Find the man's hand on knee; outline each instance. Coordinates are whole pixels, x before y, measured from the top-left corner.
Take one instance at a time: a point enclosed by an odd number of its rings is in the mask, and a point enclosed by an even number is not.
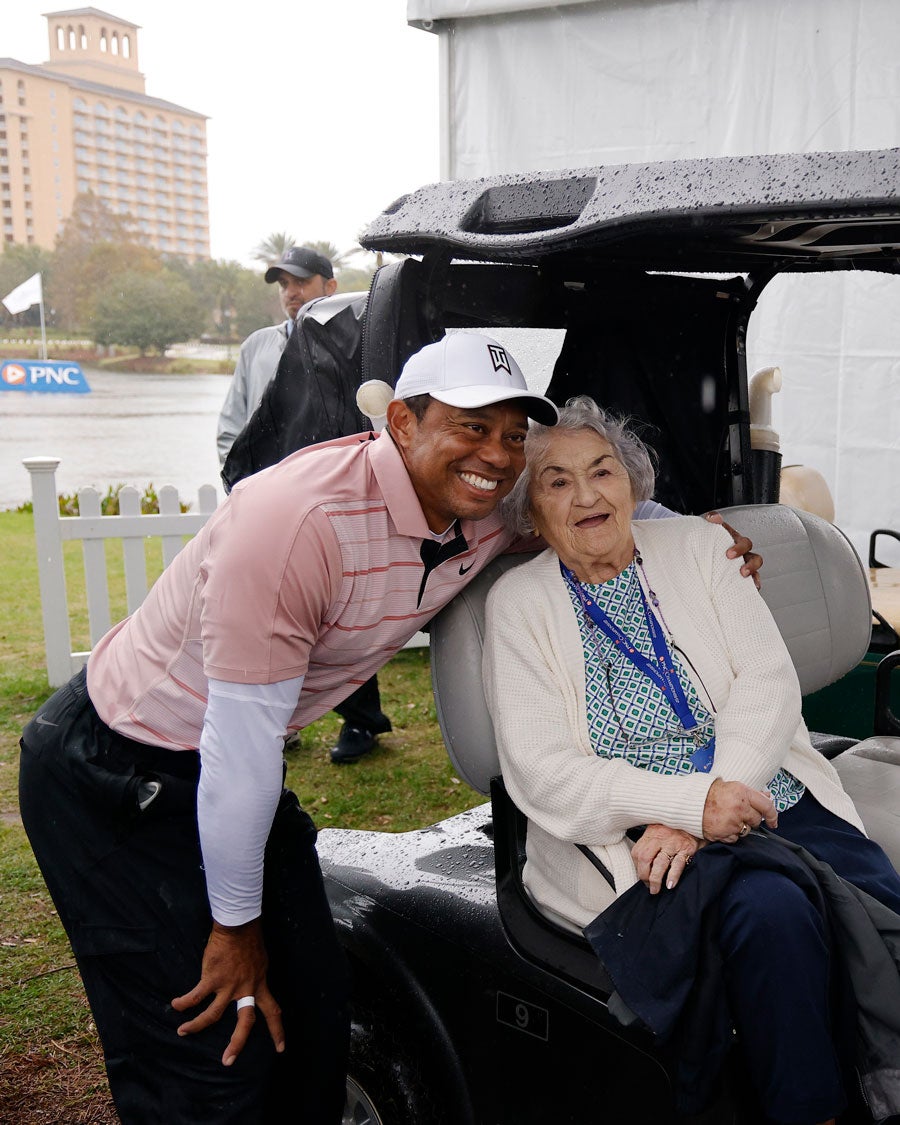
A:
[[[214,923],[204,954],[200,981],[191,991],[172,1000],[172,1007],[177,1011],[188,1010],[212,996],[212,1001],[203,1012],[177,1029],[179,1035],[186,1036],[206,1029],[221,1019],[232,1002],[237,1004],[237,1023],[222,1059],[223,1065],[230,1066],[244,1048],[255,1021],[257,1008],[266,1020],[276,1051],[283,1052],[285,1045],[280,1007],[268,988],[266,977],[268,962],[259,918],[240,926],[229,927]]]

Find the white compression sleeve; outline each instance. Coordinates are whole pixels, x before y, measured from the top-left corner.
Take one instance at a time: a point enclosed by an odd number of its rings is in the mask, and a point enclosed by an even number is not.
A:
[[[235,684],[217,680],[209,680],[208,701],[200,742],[201,772],[198,793],[198,824],[210,905],[214,920],[224,925],[240,925],[261,915],[264,850],[282,788],[282,762],[285,731],[298,702],[303,676],[277,683],[262,685]]]

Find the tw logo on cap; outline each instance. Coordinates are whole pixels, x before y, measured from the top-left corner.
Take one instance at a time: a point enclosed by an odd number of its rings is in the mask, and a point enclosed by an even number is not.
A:
[[[509,358],[504,348],[498,345],[492,344],[488,344],[488,350],[492,363],[494,371],[504,370],[511,378],[512,374]]]

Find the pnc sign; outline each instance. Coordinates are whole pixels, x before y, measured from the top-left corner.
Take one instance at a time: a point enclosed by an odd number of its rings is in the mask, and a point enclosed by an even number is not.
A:
[[[61,393],[88,393],[90,388],[79,365],[68,361],[29,360],[0,361],[0,391],[27,391]]]

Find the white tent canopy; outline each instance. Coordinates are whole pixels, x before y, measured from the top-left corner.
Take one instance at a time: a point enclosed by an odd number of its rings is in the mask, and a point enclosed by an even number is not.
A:
[[[407,7],[407,18],[409,23],[420,25],[433,23],[434,21],[518,12],[549,7],[545,0],[409,0]],[[595,0],[569,0],[569,6],[579,3],[591,3]]]
[[[449,179],[522,171],[716,155],[900,147],[900,11],[897,0],[590,0],[560,5],[518,0],[408,0],[408,20],[439,34],[441,40],[442,176]],[[835,498],[836,520],[864,555],[872,527],[900,527],[900,491],[890,486],[900,470],[900,278],[882,275],[842,275],[776,279],[751,320],[748,369],[777,364],[783,369],[784,389],[773,401],[773,424],[780,433],[784,463],[804,463],[822,472]],[[900,551],[884,549],[886,560],[900,566]]]

